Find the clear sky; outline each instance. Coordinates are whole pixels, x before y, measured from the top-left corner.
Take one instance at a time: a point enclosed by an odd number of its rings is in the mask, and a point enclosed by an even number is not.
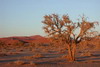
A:
[[[78,19],[76,18],[79,18],[79,15],[85,14],[87,18],[88,17],[89,17],[88,20],[93,21],[99,21],[100,23],[100,0],[0,0],[0,37],[17,36],[23,36],[40,35],[45,35],[45,34],[42,28],[43,24],[40,22],[43,20],[43,16],[47,14],[50,14],[55,13],[61,15],[65,14],[69,14],[70,18],[74,21]],[[100,26],[96,28],[99,31]]]

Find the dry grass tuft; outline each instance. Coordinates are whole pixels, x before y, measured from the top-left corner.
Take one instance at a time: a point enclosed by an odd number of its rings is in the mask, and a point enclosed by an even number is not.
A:
[[[36,58],[40,58],[45,56],[42,54],[38,54],[40,53],[36,54],[32,57]]]
[[[22,57],[25,59],[31,59],[44,57],[44,55],[40,54],[36,54],[32,56],[26,56]]]
[[[85,52],[87,53],[82,53],[81,56],[91,56],[93,55],[89,52]]]
[[[20,60],[13,62],[18,65],[22,65],[26,63],[23,61],[18,61]]]
[[[28,63],[34,66],[37,64],[35,63],[34,63],[31,61]]]
[[[27,59],[33,59],[35,57],[31,56],[25,56],[22,58]]]
[[[9,52],[6,54],[13,55],[19,54],[19,52]]]
[[[68,59],[69,58],[68,55],[64,55],[60,58],[66,59],[64,58]]]
[[[7,56],[8,56],[8,55],[4,53],[0,53],[0,57]]]

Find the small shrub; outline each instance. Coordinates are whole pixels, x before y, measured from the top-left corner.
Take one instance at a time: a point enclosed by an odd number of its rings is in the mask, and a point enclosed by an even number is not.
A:
[[[91,56],[93,55],[89,52],[84,52],[86,53],[82,53],[81,56]]]
[[[18,65],[22,65],[26,63],[23,61],[18,61],[20,60],[13,62]]]
[[[68,55],[63,55],[62,58],[63,58],[66,59],[64,58],[68,59]]]
[[[7,56],[8,56],[8,55],[4,53],[0,53],[0,57]]]
[[[25,56],[22,58],[27,59],[31,59],[44,57],[42,54],[36,54],[32,56]]]
[[[33,56],[25,56],[22,58],[27,59],[33,59]]]
[[[36,54],[32,57],[37,58],[45,57],[41,54]]]
[[[34,65],[35,67],[36,63],[33,63],[31,60],[29,64]]]

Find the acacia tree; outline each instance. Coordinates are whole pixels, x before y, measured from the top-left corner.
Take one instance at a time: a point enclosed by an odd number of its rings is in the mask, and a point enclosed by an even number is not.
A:
[[[94,32],[89,30],[95,26],[94,23],[96,22],[90,22],[85,20],[84,16],[82,17],[82,21],[78,22],[76,22],[76,23],[71,21],[68,15],[64,15],[60,18],[57,14],[53,14],[51,15],[46,15],[44,16],[44,20],[42,22],[44,25],[43,30],[44,28],[45,33],[47,33],[49,37],[53,39],[53,41],[59,40],[60,44],[67,44],[68,53],[69,61],[75,61],[75,55],[77,44],[82,41],[82,39],[88,34],[86,33],[92,32]],[[78,28],[79,30],[79,35],[77,32],[77,36],[75,32]]]

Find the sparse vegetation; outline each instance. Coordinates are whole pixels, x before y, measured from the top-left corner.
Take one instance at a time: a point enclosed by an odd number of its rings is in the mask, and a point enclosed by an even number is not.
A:
[[[0,41],[0,48],[6,47],[4,46],[5,44],[5,42]]]
[[[40,58],[45,56],[43,55],[38,53],[33,56],[35,58]]]
[[[24,61],[16,60],[18,61],[13,62],[18,65],[22,65],[26,63]]]
[[[82,52],[81,56],[92,56],[92,54],[88,51],[83,53]]]
[[[34,66],[37,64],[35,63],[34,63],[31,61],[30,60],[30,64]]]
[[[25,56],[22,58],[27,59],[32,59],[41,58],[45,56],[43,55],[38,53],[32,56]]]

